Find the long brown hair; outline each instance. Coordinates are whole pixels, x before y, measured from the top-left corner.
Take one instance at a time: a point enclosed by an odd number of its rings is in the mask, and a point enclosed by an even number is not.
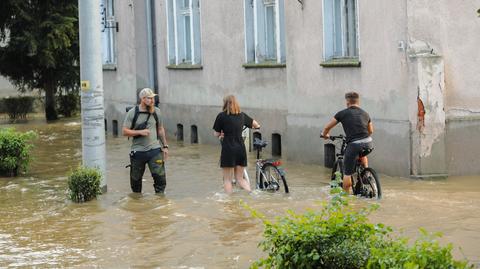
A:
[[[227,115],[233,114],[237,114],[241,113],[239,104],[235,96],[233,95],[227,95],[223,100],[223,112],[227,113]]]

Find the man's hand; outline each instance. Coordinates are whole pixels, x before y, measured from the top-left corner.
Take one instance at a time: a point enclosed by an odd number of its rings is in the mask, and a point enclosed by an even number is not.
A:
[[[142,136],[149,136],[150,134],[150,130],[148,129],[145,129],[141,130],[137,130],[138,134]]]
[[[164,162],[165,161],[168,159],[168,148],[163,148],[162,150]]]
[[[328,134],[324,134],[322,133],[324,132],[320,133],[320,137],[324,139],[324,140],[328,140],[330,137],[331,136],[327,133]]]

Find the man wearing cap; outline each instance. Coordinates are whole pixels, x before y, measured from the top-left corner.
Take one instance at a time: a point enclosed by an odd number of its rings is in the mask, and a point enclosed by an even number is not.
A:
[[[130,156],[130,182],[132,191],[138,193],[142,193],[142,179],[147,163],[154,181],[154,189],[157,194],[163,194],[166,186],[166,180],[164,160],[166,160],[168,152],[168,147],[160,109],[154,105],[156,95],[150,88],[144,88],[139,92],[140,103],[137,107],[129,110],[123,124],[123,136],[133,137]]]

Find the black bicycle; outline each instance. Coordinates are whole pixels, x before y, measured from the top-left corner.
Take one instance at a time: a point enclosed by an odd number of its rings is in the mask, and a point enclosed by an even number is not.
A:
[[[359,195],[363,197],[378,199],[381,199],[382,195],[382,192],[379,178],[377,174],[374,169],[370,167],[366,167],[360,162],[359,158],[366,156],[373,151],[373,148],[369,148],[364,150],[360,153],[355,165],[354,173],[352,176],[352,191],[354,195]],[[331,179],[333,181],[341,181],[343,178],[343,171],[344,165],[343,161],[346,148],[347,144],[346,141],[346,137],[343,135],[339,135],[337,136],[330,136],[329,138],[331,141],[340,140],[342,141],[340,152],[335,154],[336,159],[333,166],[332,170]],[[341,182],[338,184],[341,186]]]
[[[289,193],[289,190],[285,176],[285,170],[281,167],[281,163],[279,160],[271,159],[260,159],[260,153],[262,149],[266,147],[268,143],[255,137],[253,144],[253,146],[256,151],[256,171],[255,178],[256,188],[262,190],[274,192],[279,191],[281,187],[282,182],[285,193]],[[245,173],[249,176],[245,169]]]

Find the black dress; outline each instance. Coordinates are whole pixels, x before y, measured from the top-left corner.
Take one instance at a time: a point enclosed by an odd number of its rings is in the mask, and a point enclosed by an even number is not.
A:
[[[224,111],[218,114],[213,127],[216,132],[224,132],[224,137],[222,143],[221,159],[220,166],[223,167],[247,166],[247,161],[245,145],[242,136],[243,127],[252,128],[253,120],[246,114],[242,112],[238,114],[232,114],[228,115]]]

